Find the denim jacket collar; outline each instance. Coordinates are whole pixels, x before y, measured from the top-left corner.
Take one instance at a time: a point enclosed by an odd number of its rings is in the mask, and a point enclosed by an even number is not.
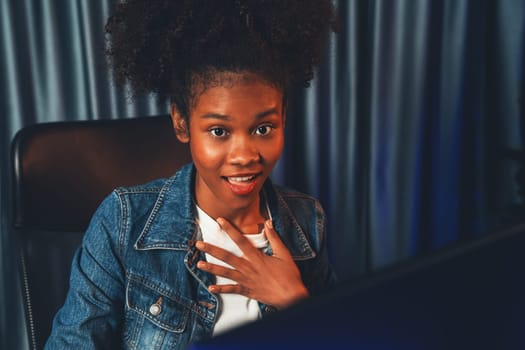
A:
[[[188,250],[196,238],[195,209],[193,195],[195,168],[192,163],[182,168],[172,177],[168,179],[162,188],[157,198],[156,202],[140,235],[134,246],[138,250],[166,249],[177,250]],[[281,238],[295,260],[305,260],[315,257],[315,253],[311,247],[303,231],[292,212],[284,200],[274,188],[269,178],[265,183],[264,188],[274,225]]]

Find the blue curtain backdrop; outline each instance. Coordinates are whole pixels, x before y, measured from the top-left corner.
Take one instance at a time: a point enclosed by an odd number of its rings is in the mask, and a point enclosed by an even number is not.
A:
[[[274,173],[275,181],[315,195],[322,201],[329,218],[329,244],[331,260],[342,279],[351,278],[414,256],[435,250],[454,242],[487,233],[505,221],[522,203],[515,178],[520,165],[508,150],[522,150],[525,113],[525,0],[342,0],[337,2],[342,22],[341,32],[331,41],[326,60],[310,89],[298,91],[290,106],[285,153]],[[152,97],[129,101],[126,90],[118,89],[112,84],[104,55],[104,22],[110,10],[111,0],[0,0],[0,349],[17,349],[26,347],[16,268],[16,252],[10,232],[9,142],[17,130],[30,124],[53,121],[132,117],[167,113],[167,109]]]

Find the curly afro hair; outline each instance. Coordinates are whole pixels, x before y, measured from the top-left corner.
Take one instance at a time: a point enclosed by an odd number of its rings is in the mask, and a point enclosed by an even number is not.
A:
[[[113,14],[107,21],[106,32],[111,35],[108,51],[117,83],[129,82],[136,93],[156,93],[162,98],[169,98],[183,117],[187,120],[194,99],[199,93],[195,88],[197,83],[204,89],[217,82],[218,72],[249,72],[278,88],[286,95],[290,88],[299,85],[308,86],[315,68],[319,63],[330,31],[337,31],[337,18],[331,0],[128,0],[117,5]]]

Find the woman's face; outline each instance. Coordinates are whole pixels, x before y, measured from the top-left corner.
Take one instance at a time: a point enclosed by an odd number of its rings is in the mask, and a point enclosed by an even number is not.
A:
[[[181,123],[185,123],[172,107],[172,117],[175,127],[180,130],[177,134],[180,141],[189,142],[193,160],[197,171],[195,183],[195,194],[198,205],[213,217],[234,215],[240,210],[259,210],[259,192],[280,156],[284,145],[284,126],[283,97],[279,90],[261,81],[236,79],[233,83],[208,88],[197,99],[190,113],[188,133],[180,132]]]

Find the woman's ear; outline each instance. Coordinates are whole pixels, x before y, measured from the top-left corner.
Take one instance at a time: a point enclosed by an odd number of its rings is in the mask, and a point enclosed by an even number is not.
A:
[[[188,125],[186,121],[180,114],[173,103],[170,108],[170,113],[174,130],[177,138],[180,142],[184,143],[188,143],[190,139]]]

